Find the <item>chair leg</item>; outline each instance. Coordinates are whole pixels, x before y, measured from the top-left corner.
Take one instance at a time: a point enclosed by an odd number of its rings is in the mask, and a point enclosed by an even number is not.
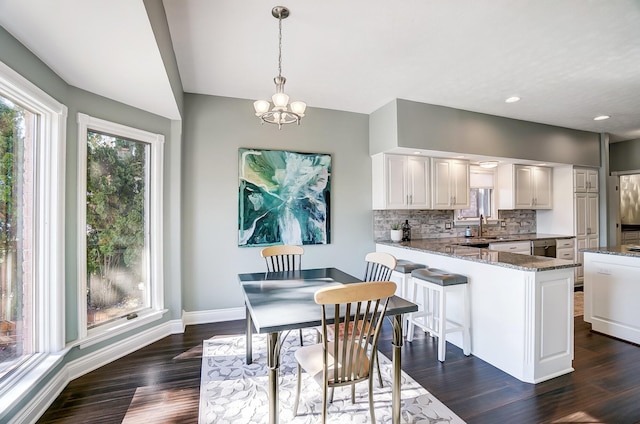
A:
[[[298,364],[297,369],[297,386],[296,395],[294,403],[293,412],[294,416],[297,416],[300,395],[301,389],[301,376],[302,370],[300,364]]]
[[[374,359],[376,363],[377,367],[377,371],[379,379],[379,387],[382,388],[383,388],[383,381],[379,362],[378,351],[376,350]]]
[[[441,363],[445,361],[446,349],[446,294],[443,289],[443,291],[439,292],[439,308],[438,315],[439,313],[438,330],[438,359]]]
[[[334,388],[332,387],[330,387],[329,390],[330,390],[329,395],[329,403],[333,403],[334,392]]]
[[[327,385],[326,381],[323,385],[322,409],[322,423],[324,424],[326,423],[327,409]],[[331,388],[331,397],[333,397],[333,388]]]
[[[369,395],[369,405],[371,418],[371,422],[373,423],[377,422],[375,420],[375,416],[373,398],[373,381],[371,377],[371,375],[368,380],[369,390],[368,397]]]
[[[303,334],[302,329],[299,329],[300,345],[301,346],[303,346]]]
[[[352,404],[355,404],[355,383],[351,385],[351,392]]]

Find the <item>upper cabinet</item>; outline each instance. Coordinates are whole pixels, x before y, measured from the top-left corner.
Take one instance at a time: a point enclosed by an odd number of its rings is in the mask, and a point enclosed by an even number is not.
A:
[[[598,171],[593,169],[580,168],[576,168],[574,171],[574,191],[577,193],[583,193],[587,192],[598,193]]]
[[[372,155],[372,161],[373,209],[428,209],[430,205],[429,174],[429,158],[417,156],[411,156],[387,154]]]
[[[498,167],[498,209],[552,209],[552,168],[546,167],[506,164]]]
[[[469,166],[469,162],[465,161],[452,159],[431,158],[432,182],[432,209],[465,209],[469,208],[470,179]]]

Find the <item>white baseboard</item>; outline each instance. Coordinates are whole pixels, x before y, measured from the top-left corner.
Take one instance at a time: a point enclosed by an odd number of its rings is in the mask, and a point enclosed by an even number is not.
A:
[[[20,412],[13,416],[8,423],[12,424],[35,423],[68,384],[72,380],[163,338],[169,335],[182,333],[184,329],[183,319],[169,321],[140,333],[134,335],[116,344],[105,347],[68,363],[64,365],[60,371],[51,377],[47,383]]]
[[[210,323],[219,322],[239,320],[245,319],[245,310],[244,306],[239,308],[231,308],[219,310],[197,311],[189,312],[183,311],[183,315],[182,318],[185,325],[189,325]]]

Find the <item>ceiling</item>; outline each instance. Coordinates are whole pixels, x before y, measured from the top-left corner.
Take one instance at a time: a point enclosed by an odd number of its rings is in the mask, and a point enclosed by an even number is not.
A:
[[[312,0],[283,3],[292,13],[283,23],[282,74],[287,77],[286,91],[293,100],[304,100],[310,108],[324,108],[368,114],[397,98],[590,131],[611,133],[613,141],[640,138],[640,1],[636,0],[407,0],[395,3],[381,0]],[[69,84],[172,119],[180,117],[143,2],[143,0],[0,0],[0,24],[48,65]],[[272,4],[261,0],[163,0],[184,92],[250,99],[268,99],[274,92],[273,78],[277,75],[278,41],[278,21],[271,16]],[[521,96],[520,102],[508,104],[503,101],[509,96]],[[611,115],[611,120],[593,121],[597,115]],[[305,119],[313,119],[311,109]]]

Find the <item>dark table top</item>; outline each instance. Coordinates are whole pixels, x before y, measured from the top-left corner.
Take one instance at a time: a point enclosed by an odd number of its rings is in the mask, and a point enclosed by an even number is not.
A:
[[[321,288],[333,285],[361,282],[361,280],[335,268],[321,268],[289,272],[253,273],[239,274],[238,278],[244,293],[245,301],[250,313],[257,332],[262,333],[276,332],[321,325],[321,307],[314,302],[314,293]],[[385,315],[390,316],[417,311],[417,305],[394,295],[390,300]]]

